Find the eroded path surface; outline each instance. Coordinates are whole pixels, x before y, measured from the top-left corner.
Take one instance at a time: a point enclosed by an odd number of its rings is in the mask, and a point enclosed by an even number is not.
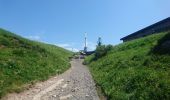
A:
[[[71,61],[71,63],[72,67],[67,71],[61,75],[54,77],[44,82],[39,83],[35,85],[36,86],[28,90],[18,94],[11,94],[4,98],[4,99],[9,100],[99,100],[99,98],[97,94],[94,82],[90,73],[87,67],[83,65],[82,64],[82,60],[76,59],[75,61],[75,59]]]

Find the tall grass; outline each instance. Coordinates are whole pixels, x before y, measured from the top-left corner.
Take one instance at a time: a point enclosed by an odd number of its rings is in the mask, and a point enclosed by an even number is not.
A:
[[[170,98],[170,52],[169,50],[170,46],[166,46],[165,50],[165,46],[161,45],[168,41],[170,41],[169,32],[165,32],[163,33],[162,33],[150,36],[140,39],[132,41],[115,46],[104,56],[95,61],[94,59],[95,55],[86,58],[85,61],[88,64],[94,78],[97,84],[102,88],[103,92],[107,95],[110,100],[165,100],[169,100]],[[163,51],[166,50],[166,53]]]
[[[14,34],[5,30],[1,29],[0,30],[0,97],[1,97],[10,92],[19,92],[29,85],[29,84],[33,84],[38,81],[46,80],[48,78],[53,75],[62,73],[63,72],[70,67],[69,60],[68,58],[73,54],[71,52],[59,47],[52,45],[42,43],[28,40]]]

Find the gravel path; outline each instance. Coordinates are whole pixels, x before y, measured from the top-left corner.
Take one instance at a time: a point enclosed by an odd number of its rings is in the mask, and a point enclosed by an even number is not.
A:
[[[67,71],[61,75],[53,77],[48,80],[44,82],[41,82],[35,85],[36,86],[28,90],[18,94],[14,93],[15,94],[9,94],[6,98],[5,96],[4,100],[99,100],[99,98],[97,94],[95,85],[91,75],[87,67],[83,65],[82,64],[82,60],[77,59],[73,59],[71,62],[72,67]]]

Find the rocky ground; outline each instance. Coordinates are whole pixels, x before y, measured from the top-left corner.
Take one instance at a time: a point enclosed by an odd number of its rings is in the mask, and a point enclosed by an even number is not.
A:
[[[73,59],[71,62],[72,67],[67,71],[61,75],[53,77],[48,80],[44,82],[37,83],[34,87],[21,93],[17,94],[16,93],[10,94],[4,98],[2,99],[7,100],[99,100],[99,98],[97,94],[95,84],[89,71],[87,67],[83,65],[82,64],[82,60],[78,59]]]

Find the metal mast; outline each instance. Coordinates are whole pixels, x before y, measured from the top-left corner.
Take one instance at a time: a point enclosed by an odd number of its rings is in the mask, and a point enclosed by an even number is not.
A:
[[[87,50],[87,33],[85,33],[85,40],[84,51],[86,54]]]

